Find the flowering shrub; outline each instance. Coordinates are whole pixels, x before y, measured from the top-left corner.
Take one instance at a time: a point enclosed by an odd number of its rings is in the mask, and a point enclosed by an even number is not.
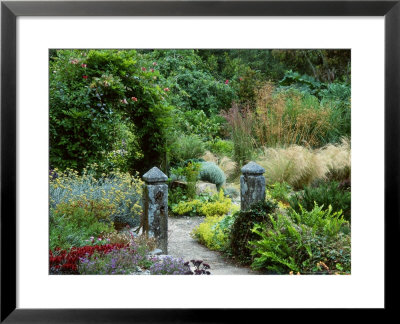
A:
[[[160,261],[155,263],[151,266],[149,270],[152,275],[181,275],[185,274],[188,270],[188,268],[182,258],[174,258],[170,256],[165,256],[167,257],[163,257]]]
[[[156,239],[153,237],[148,237],[144,235],[135,236],[132,232],[128,231],[124,231],[116,232],[117,231],[104,235],[104,240],[105,240],[112,244],[116,244],[116,243],[120,244],[129,245],[146,246],[150,252],[156,248]]]
[[[53,212],[59,203],[66,203],[70,204],[74,201],[78,200],[83,204],[90,204],[95,201],[106,206],[110,216],[110,220],[114,223],[115,227],[119,228],[127,224],[134,227],[139,222],[142,211],[141,201],[142,197],[142,180],[137,176],[132,176],[127,173],[123,173],[116,171],[112,172],[106,177],[104,173],[100,178],[96,178],[86,169],[83,170],[83,174],[79,175],[77,171],[68,169],[64,172],[58,171],[56,168],[50,176],[50,184],[49,188],[50,202],[50,216],[54,215]]]
[[[80,171],[89,163],[103,161],[105,153],[115,150],[118,142],[125,137],[120,130],[120,125],[127,125],[136,138],[135,146],[129,144],[128,148],[132,154],[128,157],[131,167],[142,168],[147,171],[156,161],[160,161],[162,153],[165,153],[165,140],[171,120],[170,115],[171,108],[163,96],[165,84],[159,84],[158,77],[158,71],[151,71],[146,67],[138,63],[138,53],[134,50],[54,50],[49,62],[50,74],[50,164],[63,170],[69,167]],[[135,155],[135,151],[139,151],[144,154]]]
[[[158,260],[156,257],[147,256],[148,251],[147,249],[134,244],[127,247],[113,250],[106,254],[96,252],[90,255],[80,258],[80,260],[78,269],[80,274],[99,274],[103,275],[124,274],[130,274],[136,272],[140,268],[146,269]]]
[[[104,245],[88,246],[78,247],[74,247],[68,251],[57,248],[54,251],[50,250],[49,253],[49,266],[50,274],[78,274],[78,266],[80,258],[87,257],[91,255],[96,252],[102,254],[106,254],[116,249],[120,249],[125,247],[125,245],[119,244],[108,244]]]

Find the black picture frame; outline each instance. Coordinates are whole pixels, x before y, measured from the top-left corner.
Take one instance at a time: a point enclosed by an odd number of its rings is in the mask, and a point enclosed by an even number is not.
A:
[[[399,141],[400,115],[400,0],[390,1],[211,1],[184,1],[126,1],[122,2],[100,1],[2,1],[1,6],[1,323],[117,323],[174,322],[178,323],[201,322],[231,322],[238,316],[237,312],[251,312],[251,317],[259,316],[263,310],[235,310],[221,309],[213,310],[211,314],[203,310],[139,309],[16,309],[16,302],[16,195],[17,189],[16,180],[17,148],[16,129],[16,39],[17,35],[16,20],[18,16],[385,16],[385,170],[384,174],[385,190],[385,310],[393,309],[396,305],[396,298],[390,298],[398,282],[397,270],[390,267],[390,259],[398,257],[397,244],[391,242],[399,236],[399,200],[399,165],[400,145]],[[366,271],[371,266],[366,259]]]

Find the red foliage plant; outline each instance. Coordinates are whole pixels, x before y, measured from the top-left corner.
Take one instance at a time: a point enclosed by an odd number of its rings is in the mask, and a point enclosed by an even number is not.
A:
[[[96,251],[103,254],[106,254],[116,249],[126,248],[129,245],[121,244],[107,244],[105,245],[74,247],[67,251],[56,248],[54,252],[50,250],[49,255],[49,262],[50,274],[78,274],[78,267],[79,259],[84,257],[88,257],[92,255]]]

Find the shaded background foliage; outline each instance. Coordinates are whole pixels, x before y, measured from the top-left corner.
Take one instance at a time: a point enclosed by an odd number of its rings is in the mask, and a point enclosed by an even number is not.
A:
[[[178,151],[176,145],[199,153],[222,140],[233,140],[237,153],[229,154],[238,158],[241,165],[252,156],[243,156],[243,143],[235,143],[235,131],[226,120],[232,105],[238,106],[238,113],[244,116],[244,108],[256,117],[249,131],[252,152],[260,144],[258,132],[267,125],[260,116],[260,111],[268,112],[275,107],[280,99],[260,100],[260,91],[269,83],[274,84],[274,92],[270,94],[270,98],[285,97],[285,115],[290,114],[291,100],[285,93],[289,88],[293,91],[298,91],[302,107],[311,102],[314,110],[329,109],[329,128],[312,146],[339,142],[343,136],[350,137],[350,96],[350,50],[272,50],[256,49],[128,50],[94,50],[80,49],[74,50],[52,49],[49,54],[50,110],[49,118],[50,132],[50,167],[64,170],[68,167],[79,170],[94,162],[100,165],[105,172],[116,168],[132,173],[136,171],[143,172],[155,165],[167,172],[170,165],[186,159],[187,154]],[[288,144],[270,140],[268,145],[279,146]],[[268,106],[268,102],[275,102],[275,106]],[[266,108],[259,105],[267,102]]]

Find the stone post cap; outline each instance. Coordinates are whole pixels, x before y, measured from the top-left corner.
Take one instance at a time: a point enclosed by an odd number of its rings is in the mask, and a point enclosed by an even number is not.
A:
[[[262,175],[265,171],[265,169],[256,163],[251,161],[249,163],[242,167],[241,172],[244,174]]]
[[[146,173],[142,177],[144,181],[149,183],[156,182],[165,182],[169,179],[168,178],[161,170],[156,167],[153,167]]]

